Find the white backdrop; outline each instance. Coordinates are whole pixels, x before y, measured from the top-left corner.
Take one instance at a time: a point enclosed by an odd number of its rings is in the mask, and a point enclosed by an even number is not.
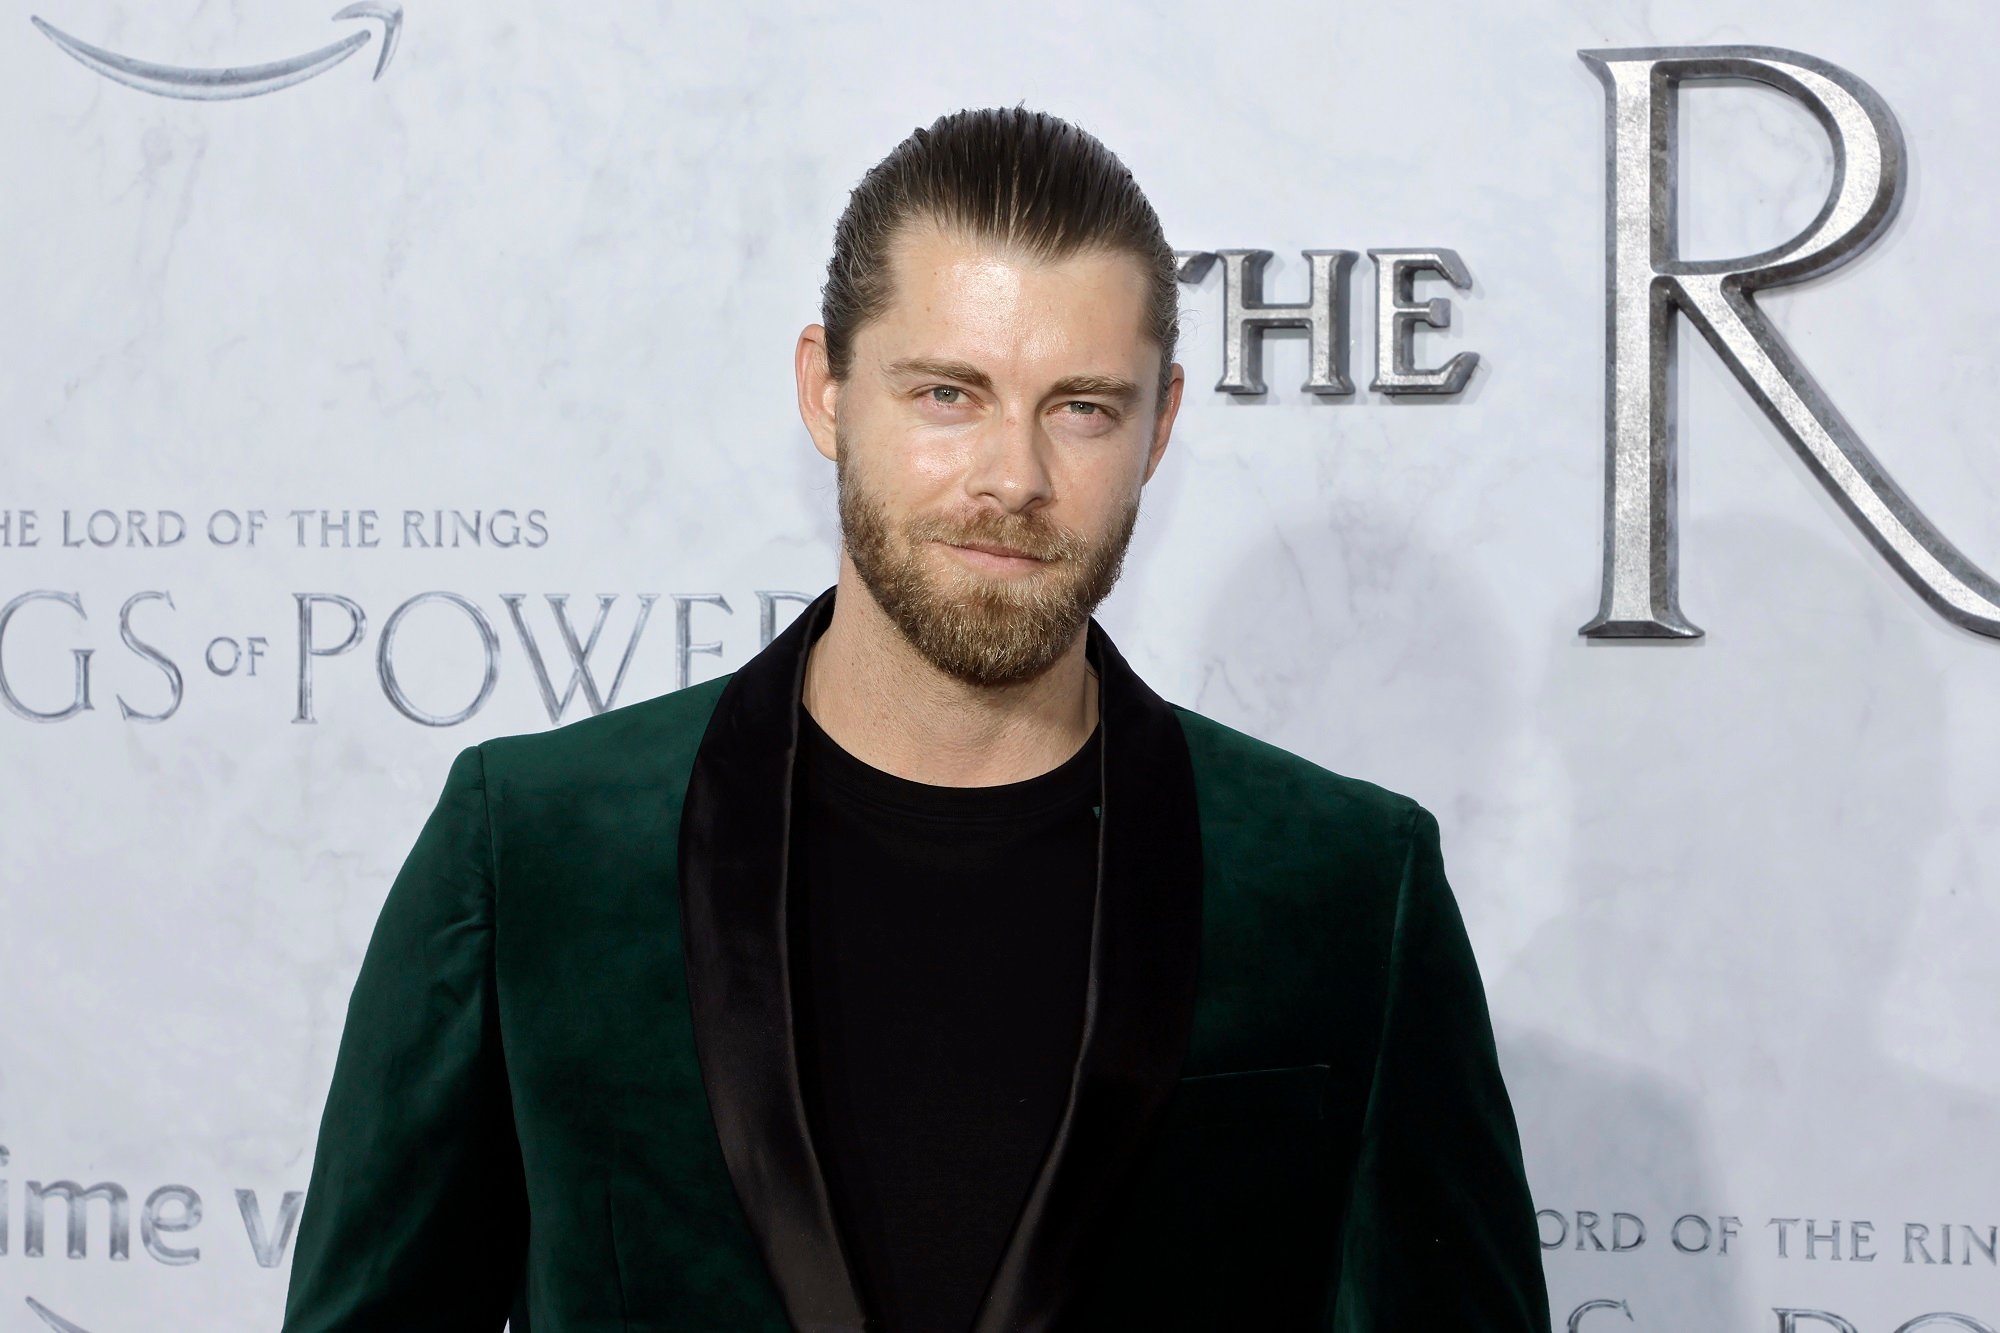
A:
[[[1368,390],[1372,309],[1367,259],[1356,270],[1352,399],[1302,394],[1307,345],[1273,337],[1270,391],[1240,401],[1210,388],[1221,373],[1220,274],[1183,289],[1190,390],[1126,572],[1100,617],[1139,670],[1168,697],[1433,808],[1486,983],[1521,1125],[1558,1327],[1733,1333],[1779,1328],[1778,1307],[1825,1310],[1875,1333],[1945,1310],[2000,1326],[2000,643],[1959,631],[1922,604],[1849,525],[1699,338],[1681,330],[1682,598],[1698,644],[1591,644],[1575,634],[1597,605],[1602,486],[1603,100],[1579,47],[1755,41],[1808,52],[1853,70],[1888,101],[1911,156],[1911,191],[1889,234],[1857,264],[1761,301],[1813,372],[1929,517],[1988,569],[2000,564],[2000,454],[1986,257],[2000,204],[1990,125],[2000,53],[1979,3],[1726,0],[1681,4],[667,6],[408,2],[401,43],[378,82],[379,24],[328,23],[325,5],[36,0],[59,28],[127,55],[192,67],[281,59],[367,27],[376,37],[354,60],[269,96],[214,103],[150,96],[66,56],[17,3],[0,23],[0,604],[29,592],[0,639],[0,671],[25,709],[54,712],[74,699],[87,651],[90,710],[42,724],[0,710],[0,1332],[275,1329],[283,1307],[286,1192],[303,1190],[345,1001],[382,896],[462,745],[552,724],[503,594],[516,594],[557,692],[570,677],[550,594],[587,635],[601,594],[616,595],[591,662],[600,693],[657,596],[614,703],[734,668],[758,646],[758,591],[817,591],[833,578],[831,467],[810,449],[793,405],[792,339],[813,318],[833,223],[849,188],[898,138],[962,105],[1027,103],[1098,133],[1135,170],[1181,249],[1269,248],[1267,300],[1303,299],[1305,248],[1454,247],[1475,279],[1419,361],[1473,348],[1484,358],[1461,396],[1395,403]],[[1744,254],[1807,221],[1831,180],[1825,136],[1800,108],[1765,90],[1690,87],[1683,96],[1684,253]],[[411,596],[462,596],[493,629],[499,675],[480,709],[454,726],[425,726],[385,693],[375,655],[391,614]],[[485,658],[474,621],[445,601],[420,603],[398,629],[390,666],[415,708],[460,711],[480,690]],[[49,1203],[40,1255],[27,1253],[27,1181],[113,1185],[128,1197],[129,1259],[96,1201],[81,1259]],[[311,722],[299,722],[301,595],[350,598],[366,614],[352,651],[311,658]],[[130,509],[186,521],[173,546],[128,545]],[[445,548],[405,544],[403,511],[446,511]],[[315,611],[314,644],[338,647],[351,623],[331,601]],[[376,545],[360,546],[359,511],[374,510]]]

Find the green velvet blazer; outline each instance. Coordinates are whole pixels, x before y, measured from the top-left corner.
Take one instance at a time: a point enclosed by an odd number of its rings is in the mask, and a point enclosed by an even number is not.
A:
[[[794,1058],[784,925],[791,770],[806,653],[832,611],[831,589],[735,674],[539,733],[497,738],[462,750],[386,899],[350,999],[297,1238],[283,1333],[496,1331],[567,1333],[875,1329],[850,1274],[806,1121]],[[1436,819],[1411,799],[1323,768],[1163,700],[1138,678],[1093,619],[1086,648],[1100,675],[1102,809],[1087,1009],[1066,1108],[985,1292],[973,1333],[1135,1330],[1549,1333],[1537,1224],[1475,960],[1443,868]]]

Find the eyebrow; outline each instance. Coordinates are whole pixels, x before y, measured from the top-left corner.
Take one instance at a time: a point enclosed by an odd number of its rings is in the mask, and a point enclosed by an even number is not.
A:
[[[928,376],[959,381],[989,393],[993,388],[991,377],[971,363],[955,360],[916,357],[894,361],[883,368],[887,377]],[[1118,376],[1098,374],[1080,374],[1065,377],[1051,386],[1050,395],[1091,395],[1108,397],[1127,405],[1136,402],[1140,395],[1139,387],[1131,380]]]

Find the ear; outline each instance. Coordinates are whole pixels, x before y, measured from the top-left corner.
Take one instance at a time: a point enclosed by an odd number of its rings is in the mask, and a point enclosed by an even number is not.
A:
[[[1167,447],[1171,430],[1181,402],[1184,386],[1184,368],[1177,362],[1172,365],[1163,408],[1156,416],[1151,442],[1141,484],[1150,480],[1161,460]]]
[[[795,349],[795,371],[799,407],[804,424],[812,437],[815,449],[829,460],[835,460],[837,453],[835,426],[840,385],[831,375],[823,325],[816,323],[803,328]]]

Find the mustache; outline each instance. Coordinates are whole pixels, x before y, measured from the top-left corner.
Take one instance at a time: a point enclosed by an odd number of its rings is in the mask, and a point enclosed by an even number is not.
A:
[[[910,542],[940,541],[952,544],[980,544],[1002,546],[1045,561],[1074,561],[1086,553],[1089,545],[1079,534],[1038,514],[1018,514],[979,511],[962,515],[928,515],[911,519],[905,534]]]

